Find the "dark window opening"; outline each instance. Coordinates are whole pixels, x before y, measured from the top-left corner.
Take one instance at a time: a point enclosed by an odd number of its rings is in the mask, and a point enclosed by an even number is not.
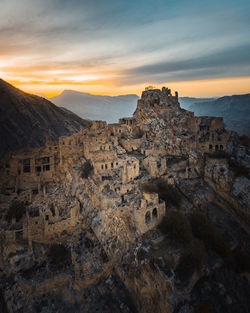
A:
[[[152,212],[152,217],[156,219],[158,217],[157,208],[154,208]]]
[[[24,159],[23,162],[23,172],[26,173],[30,172],[30,159]]]
[[[216,145],[215,148],[216,151],[218,151],[218,145]]]
[[[55,216],[55,210],[53,204],[50,208],[51,211],[53,216]]]
[[[23,172],[25,173],[29,173],[30,171],[30,166],[26,165],[24,166],[23,167]]]
[[[147,212],[145,216],[145,222],[148,226],[150,224],[151,220],[150,212]]]
[[[36,172],[39,172],[37,173],[41,172],[41,166],[36,166]]]
[[[213,147],[210,143],[209,148],[210,151],[211,149],[212,151]]]
[[[43,165],[43,171],[49,171],[50,169],[50,165]]]
[[[220,150],[223,150],[223,145],[220,145]]]

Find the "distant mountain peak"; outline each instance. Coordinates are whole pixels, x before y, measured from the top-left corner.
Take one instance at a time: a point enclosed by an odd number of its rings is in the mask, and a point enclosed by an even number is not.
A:
[[[95,120],[104,120],[110,123],[118,122],[119,118],[126,116],[132,116],[136,108],[137,102],[139,98],[137,95],[133,94],[115,96],[99,95],[70,90],[65,90],[58,96],[50,98],[51,101],[60,107],[65,108],[86,119]]]
[[[89,93],[83,92],[74,90],[66,89],[64,90],[63,90],[61,94],[58,96],[65,95],[72,95],[77,94],[82,95],[80,94],[85,95],[92,95]]]

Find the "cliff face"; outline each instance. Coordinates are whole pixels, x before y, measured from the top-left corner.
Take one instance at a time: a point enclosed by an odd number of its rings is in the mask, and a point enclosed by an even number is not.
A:
[[[38,147],[44,145],[47,136],[54,140],[58,140],[59,136],[69,135],[79,131],[79,129],[88,125],[89,123],[74,115],[64,111],[57,107],[46,99],[33,95],[25,93],[15,88],[3,80],[0,80],[0,139],[1,143],[0,154],[0,159],[5,153],[18,150],[27,147]]]
[[[7,157],[1,162],[0,201],[0,224],[0,276],[2,287],[0,295],[6,308],[11,312],[45,312],[72,312],[165,313],[222,312],[237,313],[246,312],[250,304],[249,283],[245,274],[249,272],[249,205],[247,191],[249,187],[249,148],[242,145],[237,135],[225,130],[222,118],[195,117],[193,113],[180,109],[177,93],[174,97],[168,88],[161,90],[148,90],[143,93],[133,117],[121,119],[118,124],[109,124],[99,121],[71,136],[61,137],[58,142],[47,141],[45,146],[39,149],[30,149]]]

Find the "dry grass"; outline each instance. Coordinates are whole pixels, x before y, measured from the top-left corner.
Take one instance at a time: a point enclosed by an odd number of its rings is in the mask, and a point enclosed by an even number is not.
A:
[[[207,304],[206,303],[202,303],[200,304],[195,308],[194,313],[211,313],[211,312]]]
[[[193,272],[201,270],[202,266],[207,254],[206,255],[206,250],[204,245],[202,241],[198,239],[193,239],[190,243],[187,249],[182,255],[180,258],[179,263],[176,270],[177,276],[183,281],[187,279],[191,276]]]
[[[69,249],[63,245],[61,244],[51,244],[48,251],[48,259],[51,266],[58,269],[59,268],[69,265],[71,262],[71,253]]]
[[[17,222],[25,215],[26,211],[26,206],[24,202],[15,200],[15,201],[12,202],[9,208],[7,215],[7,220],[10,221],[14,218],[15,218]]]
[[[206,248],[210,249],[209,248],[213,250],[223,257],[225,257],[229,255],[230,254],[230,250],[228,245],[225,241],[222,236],[216,233],[214,226],[208,217],[201,213],[196,211],[197,212],[193,212],[190,218],[193,235],[197,238],[203,241],[206,247]]]
[[[189,243],[192,238],[192,230],[189,222],[187,218],[182,212],[176,211],[171,211],[167,212],[159,226],[160,230],[164,233],[167,234],[169,239],[174,242],[185,244]]]

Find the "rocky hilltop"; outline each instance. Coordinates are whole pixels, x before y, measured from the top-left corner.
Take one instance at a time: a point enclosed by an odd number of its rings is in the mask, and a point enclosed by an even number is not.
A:
[[[222,117],[196,117],[193,113],[180,108],[177,92],[174,96],[168,88],[146,90],[142,94],[133,117],[120,119],[119,123],[111,124],[99,121],[71,136],[60,137],[58,141],[47,140],[45,147],[27,150],[7,156],[1,161],[0,202],[1,243],[0,271],[1,287],[0,292],[2,312],[63,312],[190,313],[220,312],[237,313],[247,312],[250,306],[249,281],[249,199],[249,144],[246,139],[243,143],[236,133],[225,131]]]
[[[46,137],[50,136],[53,140],[57,140],[61,136],[73,134],[89,124],[89,122],[83,120],[75,115],[62,110],[47,100],[43,98],[23,92],[0,79],[0,140],[1,144],[0,153],[1,158],[5,153],[15,151],[27,147],[38,147],[44,145]]]

